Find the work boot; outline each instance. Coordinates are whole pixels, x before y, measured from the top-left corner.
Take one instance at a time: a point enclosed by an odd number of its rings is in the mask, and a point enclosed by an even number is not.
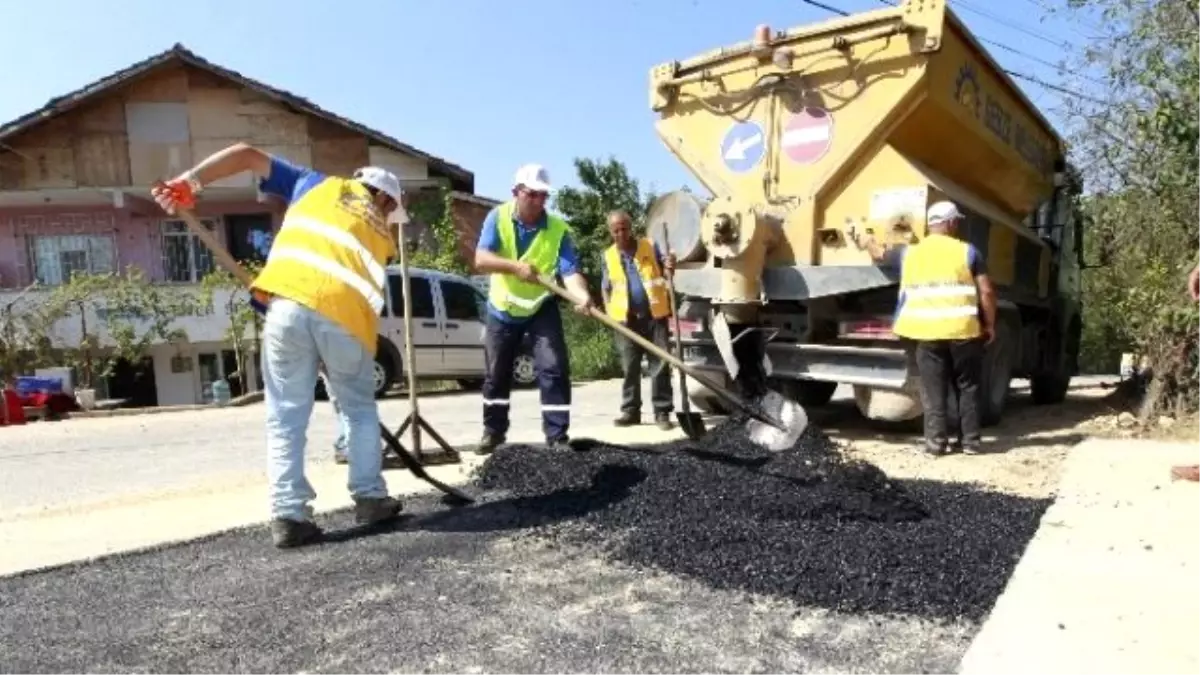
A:
[[[1171,473],[1172,480],[1181,480],[1193,482],[1197,482],[1200,477],[1200,466],[1196,465],[1182,465],[1173,467],[1172,466]]]
[[[275,546],[282,549],[302,546],[320,540],[323,535],[322,529],[310,520],[300,521],[283,518],[275,518],[271,524],[272,538]]]
[[[626,427],[639,425],[641,420],[639,413],[631,411],[623,411],[620,416],[613,421],[614,426],[619,427]]]
[[[354,498],[355,506],[355,521],[361,525],[374,525],[385,522],[394,518],[400,513],[403,507],[400,501],[391,497],[384,497],[380,498]]]
[[[665,431],[673,430],[674,425],[671,419],[670,413],[666,412],[659,412],[655,414],[655,423],[658,428]]]
[[[927,443],[921,443],[920,446],[921,450],[926,454],[932,457],[942,457],[949,454],[947,447],[943,446],[932,445]]]
[[[485,432],[480,443],[475,450],[476,455],[489,455],[497,449],[501,445],[505,443],[505,437],[501,435],[489,433]]]
[[[547,439],[546,445],[549,450],[559,452],[570,452],[574,450],[570,443],[569,437],[564,435],[556,439]]]

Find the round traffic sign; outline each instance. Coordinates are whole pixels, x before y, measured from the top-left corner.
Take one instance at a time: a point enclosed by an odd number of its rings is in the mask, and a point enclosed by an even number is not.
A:
[[[790,116],[785,125],[781,140],[781,144],[785,154],[791,161],[804,165],[811,164],[822,158],[828,151],[832,144],[833,136],[833,126],[832,117],[829,112],[820,108],[810,107]]]
[[[762,126],[755,121],[735,122],[727,131],[722,140],[720,150],[722,162],[729,171],[736,173],[743,173],[749,171],[759,164],[765,155],[765,136]]]

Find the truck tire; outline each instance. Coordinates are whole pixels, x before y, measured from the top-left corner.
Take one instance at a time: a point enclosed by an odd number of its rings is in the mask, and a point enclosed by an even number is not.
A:
[[[1010,388],[1016,353],[1018,329],[1011,322],[1000,319],[998,323],[995,339],[985,352],[980,387],[980,422],[983,427],[990,427],[999,424],[1003,416]]]
[[[1039,373],[1033,376],[1030,381],[1031,391],[1031,399],[1035,405],[1046,405],[1062,403],[1066,399],[1070,384],[1081,339],[1081,330],[1079,322],[1077,318],[1070,323],[1064,351],[1052,371]]]

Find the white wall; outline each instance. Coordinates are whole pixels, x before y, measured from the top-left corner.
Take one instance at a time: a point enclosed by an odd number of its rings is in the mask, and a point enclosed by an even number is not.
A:
[[[385,148],[372,145],[369,149],[369,161],[371,165],[385,168],[396,174],[400,180],[425,180],[429,178],[428,171],[428,165],[423,160]]]
[[[202,404],[202,385],[198,357],[202,353],[215,354],[219,360],[222,351],[232,349],[228,344],[220,342],[198,342],[182,346],[170,345],[158,345],[151,349],[159,406]],[[179,373],[172,372],[171,361],[175,356],[183,356],[191,360],[191,371]],[[247,357],[248,381],[252,382],[257,378],[258,364],[254,358]]]

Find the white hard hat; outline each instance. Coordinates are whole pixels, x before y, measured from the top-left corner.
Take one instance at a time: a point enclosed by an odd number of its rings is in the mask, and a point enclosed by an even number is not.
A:
[[[539,192],[548,192],[552,189],[548,171],[542,165],[536,164],[527,164],[519,168],[515,175],[513,185],[515,187],[522,185],[531,190]]]
[[[947,201],[939,201],[930,206],[927,212],[927,224],[937,224],[946,221],[962,219],[962,215],[958,208],[953,202]]]
[[[381,191],[393,198],[399,205],[402,195],[402,191],[399,179],[392,172],[379,167],[369,166],[355,170],[352,179]]]

